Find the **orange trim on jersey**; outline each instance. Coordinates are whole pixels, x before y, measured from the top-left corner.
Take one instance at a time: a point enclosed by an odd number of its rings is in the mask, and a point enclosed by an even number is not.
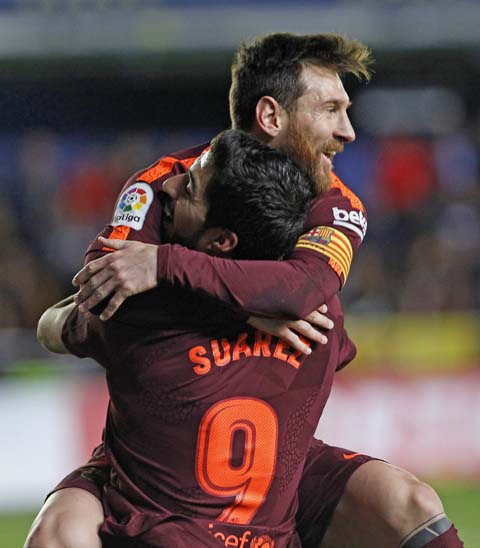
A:
[[[189,158],[184,160],[181,160],[181,162],[188,170],[198,158],[200,156],[196,156],[196,157]],[[201,153],[203,154],[207,149],[206,149]]]
[[[138,176],[136,180],[150,184],[161,177],[169,173],[173,168],[176,163],[180,163],[187,169],[189,169],[200,155],[195,156],[184,159],[180,159],[169,156],[164,157],[156,164]],[[127,240],[131,227],[123,225],[114,226],[111,234],[107,237],[110,239],[116,239]],[[103,251],[114,251],[110,248],[104,247]],[[203,153],[210,149],[210,145],[201,152]]]
[[[330,258],[328,262],[328,264],[337,275],[341,281],[342,282],[342,288],[346,281],[343,275],[343,271],[342,268],[334,259]],[[343,283],[342,280],[342,276],[343,278]]]
[[[178,159],[171,157],[165,157],[158,163],[148,169],[136,179],[150,184],[154,181],[166,174],[173,169],[173,167],[178,161]]]
[[[108,239],[117,239],[126,240],[128,236],[131,229],[130,227],[122,225],[118,226],[114,226],[112,231],[108,237]]]
[[[169,173],[173,168],[176,163],[182,164],[185,168],[189,169],[197,159],[200,155],[184,159],[180,159],[169,156],[163,158],[155,165],[148,169],[137,178],[138,181],[146,182],[150,184],[161,177]],[[205,152],[211,148],[210,147],[206,147],[201,153]]]
[[[129,234],[131,229],[130,227],[121,225],[122,226],[115,226],[112,231],[108,237],[108,239],[114,239],[127,240]],[[111,252],[115,249],[104,246],[103,248],[102,246],[102,251]]]
[[[357,453],[353,453],[349,454],[343,453],[343,457],[345,460],[349,460],[355,458],[355,457],[360,455],[360,453],[356,452]]]
[[[365,207],[359,198],[354,194],[352,190],[347,187],[333,172],[331,176],[331,180],[332,179],[331,183],[332,188],[338,188],[344,197],[348,199],[353,207],[362,211],[365,211]]]

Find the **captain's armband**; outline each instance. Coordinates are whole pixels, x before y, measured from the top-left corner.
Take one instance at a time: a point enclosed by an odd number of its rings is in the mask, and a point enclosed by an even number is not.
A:
[[[348,238],[341,232],[331,227],[323,226],[317,226],[301,236],[296,245],[296,249],[310,249],[323,255],[328,259],[327,263],[333,269],[340,279],[342,287],[345,283],[350,269],[353,253],[352,246]]]

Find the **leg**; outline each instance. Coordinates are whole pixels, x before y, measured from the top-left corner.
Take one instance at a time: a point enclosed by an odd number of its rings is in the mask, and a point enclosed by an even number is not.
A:
[[[103,522],[103,509],[99,499],[88,491],[76,487],[62,489],[52,494],[47,500],[34,521],[25,543],[25,548],[101,548],[101,542],[97,532]]]
[[[299,487],[299,507],[297,515],[297,528],[304,548],[458,548],[463,546],[453,527],[445,516],[441,501],[433,489],[402,469],[350,450],[330,446],[315,439],[309,451]]]
[[[335,510],[352,475],[364,464],[374,459],[366,455],[355,453],[347,449],[330,446],[319,440],[313,440],[308,451],[298,490],[299,504],[297,514],[297,529],[303,548],[318,548],[328,528]],[[343,548],[343,545],[339,545],[335,548]]]
[[[26,540],[24,548],[100,548],[101,544],[98,534],[99,529],[104,519],[104,515],[101,502],[104,485],[107,481],[109,476],[109,467],[104,456],[103,445],[99,445],[94,451],[87,464],[75,470],[63,479],[48,496],[46,501],[32,525]]]
[[[434,523],[445,517],[443,506],[438,496],[432,488],[421,482],[410,473],[381,461],[372,461],[364,464],[355,471],[347,483],[344,493],[334,513],[329,527],[321,544],[322,548],[345,546],[363,548],[395,548],[408,545],[407,539],[424,528],[424,524]],[[426,544],[418,544],[418,548]]]

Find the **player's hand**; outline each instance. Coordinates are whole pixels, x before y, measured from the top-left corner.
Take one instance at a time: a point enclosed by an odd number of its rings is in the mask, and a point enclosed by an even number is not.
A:
[[[311,353],[311,349],[305,342],[302,337],[321,344],[326,344],[328,340],[327,336],[316,328],[327,330],[333,329],[334,323],[325,315],[328,310],[327,305],[323,305],[310,314],[303,320],[294,321],[264,318],[252,316],[248,319],[248,323],[254,327],[270,334],[278,337],[288,343],[292,348],[308,355]]]
[[[98,242],[108,248],[114,249],[114,251],[87,264],[75,275],[72,281],[73,285],[80,288],[74,299],[82,310],[90,310],[111,294],[113,294],[99,319],[106,320],[112,316],[127,297],[149,290],[157,286],[157,256],[158,246],[141,242],[110,239],[99,237]]]

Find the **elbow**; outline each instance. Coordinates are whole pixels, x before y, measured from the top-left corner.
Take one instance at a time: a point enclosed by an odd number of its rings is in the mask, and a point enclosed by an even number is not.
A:
[[[52,309],[47,309],[40,318],[37,325],[37,333],[36,331],[37,340],[42,347],[49,352],[58,353],[65,353],[67,352],[60,335],[56,329],[56,324],[52,315]]]
[[[37,327],[36,335],[38,343],[46,350],[51,351],[51,346],[49,343],[49,338],[48,319],[49,309],[43,313],[38,322]]]

